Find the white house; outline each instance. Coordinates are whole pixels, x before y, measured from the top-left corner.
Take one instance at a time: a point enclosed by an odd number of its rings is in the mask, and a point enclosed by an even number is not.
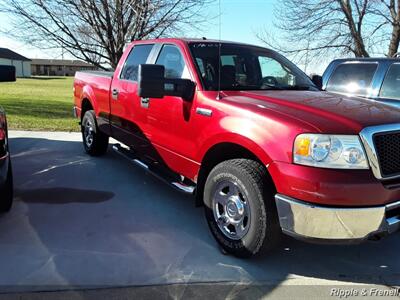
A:
[[[31,75],[31,60],[9,49],[5,48],[0,48],[0,65],[11,65],[15,66],[16,70],[16,76],[19,77],[30,77]]]
[[[91,64],[78,60],[68,60],[46,59],[32,59],[31,64],[32,75],[37,76],[74,76],[77,71],[92,70],[97,70],[97,67]]]

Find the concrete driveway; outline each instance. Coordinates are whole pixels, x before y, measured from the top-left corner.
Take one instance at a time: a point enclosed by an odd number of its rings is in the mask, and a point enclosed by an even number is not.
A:
[[[166,285],[166,295],[179,298],[182,294],[182,289],[175,288],[189,283],[196,283],[200,286],[210,286],[217,282],[230,283],[231,287],[225,291],[221,289],[222,296],[243,292],[242,288],[254,284],[259,286],[256,296],[277,295],[281,292],[291,290],[297,296],[305,286],[315,290],[315,286],[321,286],[320,294],[327,297],[332,286],[375,285],[387,286],[400,284],[400,237],[398,233],[381,241],[352,246],[332,246],[307,244],[289,238],[285,239],[280,249],[268,256],[256,259],[242,260],[221,254],[207,227],[202,208],[195,208],[193,199],[174,190],[137,167],[130,164],[110,149],[108,154],[100,158],[92,158],[84,154],[79,133],[15,132],[10,131],[15,183],[15,204],[10,214],[0,215],[0,292],[45,291],[91,288],[145,286],[150,285]]]

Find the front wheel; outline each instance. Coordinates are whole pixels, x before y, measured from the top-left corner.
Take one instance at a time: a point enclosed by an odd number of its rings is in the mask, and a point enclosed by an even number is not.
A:
[[[7,212],[11,209],[13,201],[13,177],[12,172],[11,161],[10,160],[8,167],[7,176],[5,182],[1,185],[0,186],[0,212],[2,213]]]
[[[264,167],[259,163],[255,161],[247,159],[234,159],[223,162],[218,165],[210,172],[205,185],[204,193],[205,213],[207,221],[212,233],[218,242],[225,251],[239,257],[249,257],[275,248],[280,241],[281,231],[278,220],[277,213],[273,197],[273,186],[269,186],[268,175]]]
[[[92,156],[99,156],[105,154],[108,148],[109,137],[100,131],[97,125],[95,114],[93,110],[85,111],[82,121],[81,129],[83,141],[84,148],[87,153]]]

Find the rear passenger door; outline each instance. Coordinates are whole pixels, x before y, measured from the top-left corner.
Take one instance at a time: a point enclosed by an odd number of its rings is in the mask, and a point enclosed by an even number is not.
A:
[[[138,68],[140,64],[145,64],[151,55],[154,44],[139,44],[133,46],[118,77],[113,79],[111,88],[110,103],[110,109],[111,113],[110,118],[111,128],[113,137],[125,144],[131,146],[137,150],[140,150],[148,144],[144,130],[146,122],[146,113],[141,106],[140,99],[137,94]]]

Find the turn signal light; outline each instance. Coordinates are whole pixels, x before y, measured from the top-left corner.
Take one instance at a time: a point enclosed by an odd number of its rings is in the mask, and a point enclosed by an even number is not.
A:
[[[295,144],[295,154],[297,155],[304,156],[308,156],[310,153],[310,148],[311,142],[309,138],[305,137],[303,138],[297,138]]]

